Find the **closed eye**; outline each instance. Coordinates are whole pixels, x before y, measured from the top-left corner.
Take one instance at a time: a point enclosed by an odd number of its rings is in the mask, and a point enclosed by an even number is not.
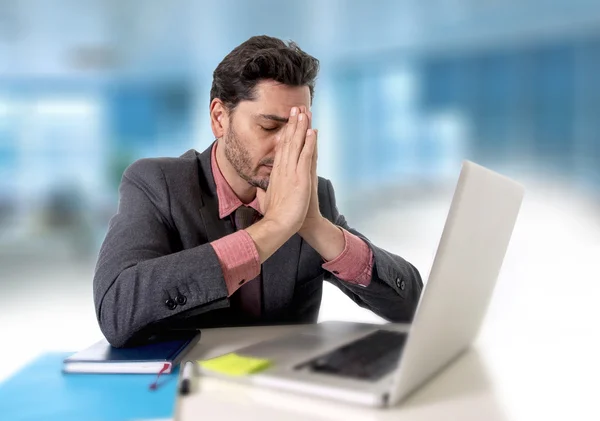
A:
[[[280,127],[271,127],[269,128],[261,126],[261,128],[262,130],[270,132],[273,131],[277,130]]]

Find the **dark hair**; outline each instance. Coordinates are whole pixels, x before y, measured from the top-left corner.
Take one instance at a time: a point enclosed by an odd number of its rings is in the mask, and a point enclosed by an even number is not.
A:
[[[273,80],[291,86],[309,86],[312,102],[315,82],[319,69],[319,61],[303,51],[291,40],[287,44],[280,39],[263,35],[252,37],[234,49],[222,60],[214,71],[210,97],[211,103],[214,98],[220,98],[229,110],[233,111],[241,100],[255,100],[255,87],[261,80]]]

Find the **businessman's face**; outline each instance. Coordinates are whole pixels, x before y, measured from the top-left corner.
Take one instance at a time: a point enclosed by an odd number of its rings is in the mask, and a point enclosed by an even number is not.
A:
[[[239,176],[253,186],[266,190],[267,188],[275,154],[276,138],[283,132],[283,128],[286,124],[292,107],[305,107],[310,110],[310,92],[308,86],[293,87],[272,81],[262,81],[256,87],[256,99],[252,101],[241,101],[234,111],[229,120],[229,126],[224,137],[225,145],[224,151],[227,158]]]

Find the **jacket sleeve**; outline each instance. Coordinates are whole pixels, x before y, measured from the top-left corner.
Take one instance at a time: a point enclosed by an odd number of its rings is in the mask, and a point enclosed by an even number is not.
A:
[[[181,250],[178,233],[171,218],[168,189],[160,164],[150,158],[137,161],[125,170],[120,186],[118,211],[110,221],[108,231],[100,250],[94,274],[93,289],[96,314],[102,332],[112,345],[118,347],[127,345],[136,335],[150,330],[164,320],[193,309],[198,314],[229,306],[228,294],[221,267],[213,247],[208,243],[189,249]]]
[[[337,208],[333,186],[329,180],[325,180],[327,187],[327,194],[330,204],[332,222],[361,238],[373,252],[374,262],[371,281],[367,287],[352,284],[344,281],[329,272],[325,272],[325,279],[339,288],[361,307],[370,309],[376,314],[392,322],[411,322],[423,288],[422,280],[418,270],[411,264],[401,257],[386,251],[374,245],[363,235],[349,226],[344,216],[340,214]]]

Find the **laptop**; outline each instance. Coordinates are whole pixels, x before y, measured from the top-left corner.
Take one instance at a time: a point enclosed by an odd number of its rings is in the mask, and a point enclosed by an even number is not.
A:
[[[478,333],[489,304],[514,227],[524,194],[524,188],[515,181],[469,161],[464,161],[432,268],[411,324],[386,324],[380,325],[344,322],[326,322],[308,326],[300,332],[266,341],[237,350],[238,354],[269,359],[272,363],[269,369],[242,379],[253,384],[370,406],[383,407],[396,405],[447,366],[468,348]]]

